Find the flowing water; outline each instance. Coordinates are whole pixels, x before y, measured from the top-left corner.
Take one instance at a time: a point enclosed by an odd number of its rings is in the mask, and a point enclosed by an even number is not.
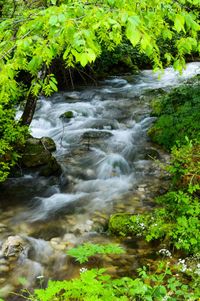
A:
[[[148,138],[147,131],[149,127],[155,119],[150,116],[149,101],[157,93],[161,93],[160,89],[168,90],[200,72],[200,63],[189,63],[181,76],[169,68],[161,76],[150,71],[144,71],[137,75],[118,77],[113,77],[101,82],[96,86],[79,87],[74,91],[63,92],[57,93],[50,98],[43,98],[38,101],[38,106],[31,126],[32,136],[37,137],[49,136],[56,142],[57,149],[54,155],[62,168],[62,176],[45,178],[40,176],[35,172],[25,172],[22,177],[9,179],[1,188],[0,197],[1,210],[0,237],[0,248],[9,235],[19,235],[25,246],[17,261],[8,265],[2,256],[0,260],[0,295],[7,296],[9,292],[21,287],[28,287],[36,283],[41,275],[47,278],[63,279],[75,275],[80,267],[66,257],[65,250],[78,243],[85,241],[107,242],[114,240],[104,233],[109,215],[118,212],[127,212],[136,213],[151,208],[155,194],[162,191],[165,185],[159,169],[154,161],[149,156],[153,150],[163,161],[166,157],[161,150],[155,147]],[[136,251],[139,247],[134,241],[134,251],[125,263],[130,265],[130,261],[137,260]],[[59,118],[66,111],[73,111],[73,117],[69,119]]]

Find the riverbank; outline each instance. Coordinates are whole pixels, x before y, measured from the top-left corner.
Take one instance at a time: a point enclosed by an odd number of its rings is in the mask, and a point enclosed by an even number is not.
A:
[[[150,116],[150,99],[163,90],[170,90],[175,84],[179,85],[182,81],[195,74],[199,68],[198,64],[190,64],[181,78],[171,69],[167,69],[160,80],[150,71],[145,71],[138,75],[121,78],[115,77],[102,82],[96,87],[80,87],[77,91],[57,93],[49,99],[40,99],[32,126],[32,135],[36,137],[49,136],[56,142],[57,150],[54,155],[62,168],[62,175],[58,177],[43,178],[36,173],[25,173],[23,177],[10,179],[3,186],[5,191],[1,190],[1,202],[4,206],[1,215],[1,243],[7,251],[8,236],[15,236],[15,241],[19,256],[15,258],[15,264],[2,262],[1,291],[3,296],[7,296],[10,292],[23,287],[32,287],[36,285],[38,276],[44,276],[45,281],[49,278],[57,279],[74,277],[78,275],[80,267],[70,260],[66,253],[66,249],[86,241],[104,243],[113,239],[105,234],[108,224],[109,215],[114,212],[119,213],[126,211],[130,213],[140,213],[151,210],[155,206],[154,197],[166,191],[168,186],[168,177],[161,170],[152,157],[166,162],[169,158],[163,151],[150,141],[147,135],[147,131],[155,118]],[[116,265],[116,258],[107,258],[104,263],[113,275],[122,275],[133,272],[140,264],[144,264],[143,258],[147,257],[147,263],[155,253],[155,246],[149,247],[141,241],[127,242],[128,253]],[[73,116],[68,120],[64,120],[59,116],[68,111],[73,112]],[[19,277],[26,278],[26,284],[21,284]]]

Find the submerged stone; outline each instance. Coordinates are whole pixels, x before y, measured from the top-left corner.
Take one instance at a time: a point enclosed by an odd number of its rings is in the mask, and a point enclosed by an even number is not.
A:
[[[88,131],[86,132],[82,135],[82,139],[101,139],[101,138],[103,139],[108,138],[112,136],[112,133],[111,133],[107,131]]]

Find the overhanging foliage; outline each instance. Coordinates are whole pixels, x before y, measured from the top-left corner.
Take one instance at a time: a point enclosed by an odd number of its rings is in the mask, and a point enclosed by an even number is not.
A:
[[[198,14],[199,0],[181,1],[161,0],[146,0],[135,2],[128,0],[76,1],[66,0],[26,1],[18,0],[0,1],[0,14],[1,18],[0,29],[0,68],[1,72],[0,85],[0,181],[4,180],[10,167],[16,160],[17,155],[14,151],[17,143],[24,143],[24,131],[21,124],[30,124],[33,116],[37,98],[41,94],[49,95],[57,90],[57,82],[50,69],[53,60],[57,58],[64,60],[67,69],[76,66],[85,66],[94,62],[96,58],[101,56],[102,46],[110,51],[122,42],[124,36],[130,40],[131,44],[150,58],[155,69],[162,68],[160,50],[157,44],[158,39],[162,38],[167,43],[173,43],[178,52],[174,58],[171,52],[164,52],[165,59],[178,70],[182,69],[185,63],[184,55],[200,51],[200,45],[197,38],[200,27],[198,23]],[[14,120],[16,104],[22,99],[27,101],[21,123]],[[28,80],[21,80],[22,71]]]

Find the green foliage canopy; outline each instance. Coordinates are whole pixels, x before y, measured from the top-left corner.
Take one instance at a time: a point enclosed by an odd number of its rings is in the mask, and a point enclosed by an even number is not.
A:
[[[57,90],[57,82],[50,69],[53,62],[57,57],[64,61],[66,68],[72,68],[76,66],[85,66],[94,62],[96,58],[101,56],[102,48],[112,51],[122,42],[124,35],[139,52],[143,53],[149,57],[155,70],[162,67],[160,52],[157,42],[161,37],[167,43],[174,43],[178,53],[174,56],[166,51],[164,55],[169,64],[173,64],[176,69],[181,70],[185,63],[184,56],[193,52],[200,52],[200,44],[198,40],[199,25],[198,16],[199,0],[179,1],[166,0],[161,2],[160,0],[144,0],[136,2],[128,0],[77,1],[67,0],[49,0],[25,1],[21,0],[15,1],[0,1],[0,68],[1,72],[0,83],[0,181],[5,179],[10,167],[16,160],[17,155],[14,151],[18,142],[23,144],[25,140],[24,131],[19,122],[14,119],[16,106],[20,100],[29,100],[30,96],[37,98],[40,94],[49,95]],[[20,78],[23,72],[29,80],[25,82]],[[189,10],[188,6],[194,8]]]

